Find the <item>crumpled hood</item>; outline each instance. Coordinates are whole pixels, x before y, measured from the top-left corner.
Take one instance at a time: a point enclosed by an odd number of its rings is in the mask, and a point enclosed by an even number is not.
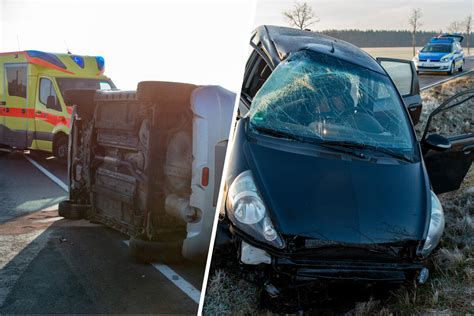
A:
[[[396,242],[406,240],[422,240],[429,217],[427,213],[429,205],[429,188],[421,162],[409,164],[379,164],[371,162],[333,157],[323,157],[315,153],[311,154],[290,148],[286,148],[284,144],[272,145],[252,141],[244,143],[244,151],[248,164],[252,170],[258,188],[268,208],[275,227],[282,234],[295,235],[347,243],[358,244]]]
[[[445,56],[451,54],[449,53],[443,52],[437,53],[439,52],[420,52],[418,57],[420,61],[421,60],[426,60],[430,59],[432,61],[438,61]]]

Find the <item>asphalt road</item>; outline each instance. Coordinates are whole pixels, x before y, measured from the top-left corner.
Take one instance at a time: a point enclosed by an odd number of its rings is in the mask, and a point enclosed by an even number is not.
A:
[[[136,313],[197,314],[198,303],[176,285],[176,280],[188,282],[191,287],[200,291],[204,272],[204,265],[187,262],[167,266],[173,273],[167,276],[151,265],[138,262],[130,255],[126,244],[127,236],[101,225],[93,224],[85,220],[71,221],[58,216],[57,211],[57,203],[66,197],[66,192],[37,169],[20,153],[0,154],[0,314],[21,313],[29,314],[40,313]],[[65,165],[43,156],[31,156],[40,164],[64,182],[67,178]]]
[[[470,56],[465,58],[464,71],[460,73],[456,72],[452,75],[448,75],[445,73],[436,73],[432,74],[428,73],[419,73],[419,79],[420,87],[421,89],[429,87],[443,81],[449,80],[457,76],[462,75],[467,72],[474,70],[474,56]]]

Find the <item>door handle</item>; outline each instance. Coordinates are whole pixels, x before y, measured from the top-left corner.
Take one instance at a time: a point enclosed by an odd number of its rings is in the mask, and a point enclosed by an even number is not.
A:
[[[22,114],[25,114],[26,112],[25,108],[24,110],[23,108],[21,111]]]
[[[469,146],[465,146],[462,150],[465,155],[467,155],[471,154],[472,150],[474,149],[474,145],[467,145]]]
[[[42,111],[38,111],[40,110],[36,111],[35,113],[40,115],[41,113],[42,115]]]
[[[8,108],[9,107],[5,108],[5,112],[9,112],[11,110]]]

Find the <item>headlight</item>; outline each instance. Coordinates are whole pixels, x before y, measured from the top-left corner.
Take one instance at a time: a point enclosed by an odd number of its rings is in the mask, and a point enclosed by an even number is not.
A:
[[[450,60],[450,56],[445,56],[441,58],[441,61],[444,62],[448,62]]]
[[[443,209],[439,200],[435,194],[431,190],[431,216],[428,233],[424,246],[422,250],[422,255],[425,256],[429,254],[438,244],[443,233],[445,225],[445,221]]]
[[[267,243],[278,248],[284,248],[284,241],[275,229],[267,212],[266,207],[257,190],[251,171],[247,170],[237,176],[229,188],[226,203],[227,214],[230,220],[240,229],[256,239]]]

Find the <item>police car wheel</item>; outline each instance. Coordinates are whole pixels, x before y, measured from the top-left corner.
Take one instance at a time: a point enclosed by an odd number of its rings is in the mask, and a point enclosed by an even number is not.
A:
[[[448,75],[452,75],[454,72],[455,68],[454,61],[451,65],[449,72],[448,70]]]
[[[53,153],[56,158],[63,161],[67,160],[68,154],[68,138],[65,136],[60,135],[55,141],[53,147]]]
[[[460,64],[462,65],[459,67],[459,72],[462,72],[464,70],[463,67],[464,64]]]
[[[133,237],[132,236],[129,243],[130,251],[131,255],[139,261],[148,263],[152,262],[171,263],[175,263],[183,260],[181,253],[182,241],[148,241]]]

